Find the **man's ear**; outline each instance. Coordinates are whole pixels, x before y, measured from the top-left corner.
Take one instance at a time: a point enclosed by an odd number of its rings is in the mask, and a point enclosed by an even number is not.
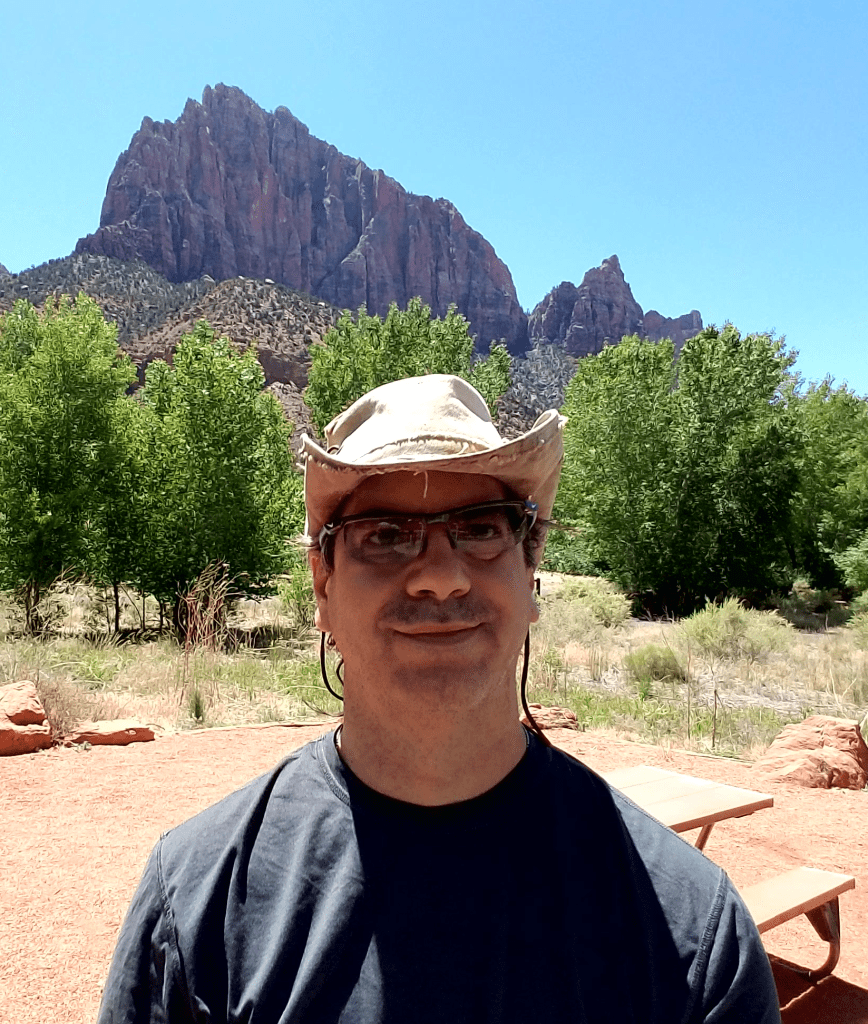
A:
[[[331,632],[328,613],[328,602],[327,587],[331,574],[325,564],[321,552],[310,550],[308,554],[309,565],[312,573],[314,594],[316,601],[315,626],[322,632]]]

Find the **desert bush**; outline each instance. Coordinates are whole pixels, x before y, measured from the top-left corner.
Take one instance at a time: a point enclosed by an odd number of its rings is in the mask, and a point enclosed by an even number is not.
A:
[[[302,553],[294,553],[288,571],[278,585],[278,594],[282,610],[291,620],[296,631],[301,634],[313,629],[316,604],[313,588],[312,576],[306,559]]]
[[[864,611],[853,616],[850,620],[847,627],[851,633],[857,646],[863,650],[868,650],[868,611]]]
[[[553,646],[563,648],[572,643],[583,643],[595,641],[599,638],[602,628],[589,607],[583,603],[565,600],[559,593],[543,597],[540,602],[540,621],[531,631],[532,644],[539,643],[542,647]]]
[[[580,577],[566,580],[556,596],[559,601],[584,607],[590,614],[595,622],[605,628],[615,627],[623,624],[630,615],[630,602],[616,585],[605,579],[598,577]]]
[[[40,676],[36,681],[37,692],[48,722],[53,740],[57,743],[83,721],[93,717],[91,705],[85,693],[69,680],[61,677]]]
[[[622,663],[626,674],[635,684],[649,684],[666,680],[682,682],[688,679],[687,671],[676,654],[670,647],[656,644],[647,644],[627,654]]]
[[[835,556],[834,561],[841,572],[848,587],[857,592],[868,592],[868,532],[866,532],[858,542],[844,550],[840,555]]]
[[[790,594],[774,602],[775,608],[785,620],[798,629],[817,631],[843,624],[851,614],[842,598],[840,592],[836,590],[812,588],[805,580],[797,580],[793,585]]]
[[[786,649],[789,639],[790,624],[773,611],[767,612],[748,609],[735,598],[728,598],[718,604],[708,602],[705,608],[682,620],[677,634],[681,645],[700,656],[714,660],[730,660],[745,659],[752,662],[769,653]]]

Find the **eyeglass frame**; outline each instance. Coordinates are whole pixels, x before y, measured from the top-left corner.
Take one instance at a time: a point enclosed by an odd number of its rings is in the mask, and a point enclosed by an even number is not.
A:
[[[410,557],[396,560],[395,565],[401,566],[408,565],[426,551],[428,538],[428,528],[433,524],[444,523],[452,550],[463,551],[462,542],[458,541],[449,528],[449,521],[458,514],[493,508],[512,507],[522,511],[522,519],[518,529],[511,531],[516,548],[526,538],[538,520],[538,505],[528,500],[504,498],[486,502],[476,503],[431,514],[374,510],[347,516],[332,523],[324,524],[317,537],[317,544],[327,564],[331,560],[327,557],[325,549],[328,541],[335,538],[344,526],[356,522],[373,521],[379,519],[388,522],[390,515],[396,519],[421,521],[424,525],[422,537],[418,551]],[[367,564],[380,564],[387,566],[389,562],[379,563],[359,559]]]

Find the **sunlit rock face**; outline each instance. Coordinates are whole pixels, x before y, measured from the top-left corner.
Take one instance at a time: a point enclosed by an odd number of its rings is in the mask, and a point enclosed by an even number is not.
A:
[[[485,239],[470,227],[449,201],[410,194],[397,181],[315,137],[283,106],[269,114],[235,87],[206,87],[201,104],[190,99],[178,121],[157,123],[146,117],[111,174],[97,232],[80,240],[75,252],[100,254],[124,260],[142,259],[173,282],[191,281],[206,274],[218,281],[237,276],[270,279],[320,298],[342,309],[366,305],[369,313],[384,315],[392,301],[402,306],[417,294],[441,317],[453,302],[470,321],[480,348],[486,349],[490,340],[504,338],[513,353],[527,346],[527,318],[519,305],[510,272]]]
[[[676,318],[667,318],[653,310],[646,314],[635,299],[623,273],[617,256],[613,255],[586,273],[580,286],[565,281],[553,289],[534,309],[529,320],[529,335],[531,342],[538,345],[559,344],[570,355],[580,357],[598,353],[607,344],[616,344],[626,335],[637,334],[651,339],[672,338],[678,352],[684,342],[702,329],[702,318],[697,310]]]

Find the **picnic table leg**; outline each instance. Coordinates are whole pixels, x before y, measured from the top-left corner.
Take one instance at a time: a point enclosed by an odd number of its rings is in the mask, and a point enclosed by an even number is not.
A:
[[[830,945],[829,953],[825,962],[820,968],[813,970],[802,968],[787,962],[788,968],[812,981],[817,981],[831,974],[839,960],[841,943],[840,916],[838,897],[825,904],[805,913],[807,917],[820,937]]]
[[[829,902],[810,911],[806,915],[820,937],[830,944],[829,954],[824,965],[815,971],[808,972],[808,977],[812,980],[823,978],[832,972],[837,964],[840,955],[841,937],[839,902],[837,896]]]
[[[712,830],[714,822],[703,825],[695,844],[696,848],[700,850],[703,850]]]

